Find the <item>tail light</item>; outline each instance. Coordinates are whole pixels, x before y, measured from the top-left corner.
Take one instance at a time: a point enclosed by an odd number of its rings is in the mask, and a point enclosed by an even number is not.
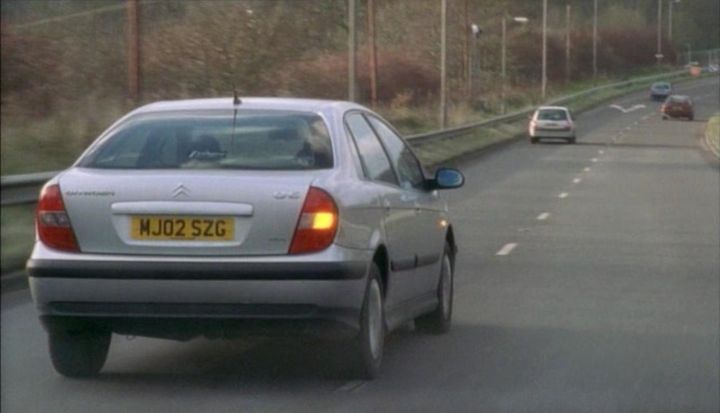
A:
[[[315,187],[310,187],[307,194],[295,231],[289,251],[290,254],[299,254],[317,252],[325,249],[331,245],[336,235],[339,219],[337,206],[332,198],[327,192]]]
[[[68,216],[62,198],[60,190],[58,185],[50,185],[44,187],[41,192],[36,212],[36,227],[38,236],[40,241],[47,246],[55,249],[72,252],[78,252],[80,251]]]

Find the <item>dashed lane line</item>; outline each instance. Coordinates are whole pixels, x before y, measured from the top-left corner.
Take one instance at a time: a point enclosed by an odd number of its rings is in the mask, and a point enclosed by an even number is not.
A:
[[[505,245],[495,254],[498,256],[506,256],[510,254],[515,248],[517,245],[517,243],[509,243]]]
[[[574,180],[573,178],[573,183],[576,184],[580,183],[583,180],[579,178],[575,178]]]
[[[342,386],[337,389],[336,390],[336,391],[341,392],[352,392],[357,390],[364,386],[367,382],[368,381],[362,380],[357,380],[353,381],[350,381],[346,383]]]
[[[547,212],[543,212],[537,216],[537,220],[544,221],[542,220],[547,220],[550,215],[551,214]]]
[[[559,194],[558,197],[562,199],[565,198],[567,198],[569,194],[567,192],[563,192]]]
[[[586,167],[582,170],[585,172],[590,172],[591,170],[591,168],[590,167]]]

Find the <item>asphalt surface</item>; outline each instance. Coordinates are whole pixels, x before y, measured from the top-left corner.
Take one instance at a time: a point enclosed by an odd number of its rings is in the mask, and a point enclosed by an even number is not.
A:
[[[51,367],[44,335],[25,289],[2,295],[1,354],[2,412],[127,412],[131,411],[282,412],[714,412],[720,411],[720,176],[717,160],[702,147],[704,120],[720,109],[717,77],[678,85],[677,92],[695,97],[696,121],[660,120],[657,103],[648,102],[644,91],[608,103],[628,108],[641,103],[647,107],[625,113],[606,105],[579,116],[578,145],[518,142],[461,164],[467,179],[465,188],[448,194],[460,248],[457,266],[454,326],[447,336],[428,336],[406,328],[388,338],[381,378],[369,382],[353,380],[345,375],[342,350],[322,342],[299,340],[208,341],[200,338],[186,343],[114,336],[108,361],[98,379],[72,380],[57,375]]]

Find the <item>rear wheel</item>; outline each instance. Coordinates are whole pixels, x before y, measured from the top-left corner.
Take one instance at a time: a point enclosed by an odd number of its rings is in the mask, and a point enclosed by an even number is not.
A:
[[[540,138],[532,137],[530,139],[531,144],[535,144],[538,143],[539,139]]]
[[[576,137],[572,137],[568,139],[568,143],[571,144],[575,144],[576,142]]]
[[[694,119],[694,115],[691,115],[688,117],[689,121],[693,121]]]
[[[362,310],[360,332],[353,342],[355,354],[355,368],[357,375],[364,379],[373,379],[379,374],[383,351],[385,335],[384,314],[384,303],[382,289],[380,281],[380,272],[378,267],[374,262],[370,269],[370,273]]]
[[[79,330],[51,329],[48,334],[49,347],[52,363],[56,371],[66,377],[88,377],[96,375],[102,368],[106,360],[111,340],[112,333],[108,330],[98,329]]]
[[[452,317],[453,301],[453,286],[454,275],[453,266],[451,258],[451,247],[446,244],[441,264],[441,271],[437,289],[438,307],[432,312],[417,318],[415,321],[417,326],[420,330],[435,334],[441,334],[446,333],[450,330]]]

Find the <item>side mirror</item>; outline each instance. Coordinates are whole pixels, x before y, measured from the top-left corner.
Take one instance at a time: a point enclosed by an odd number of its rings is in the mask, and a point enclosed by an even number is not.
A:
[[[430,181],[430,189],[452,189],[461,187],[464,183],[465,179],[462,173],[456,169],[448,168],[441,168],[436,171],[434,179]]]

